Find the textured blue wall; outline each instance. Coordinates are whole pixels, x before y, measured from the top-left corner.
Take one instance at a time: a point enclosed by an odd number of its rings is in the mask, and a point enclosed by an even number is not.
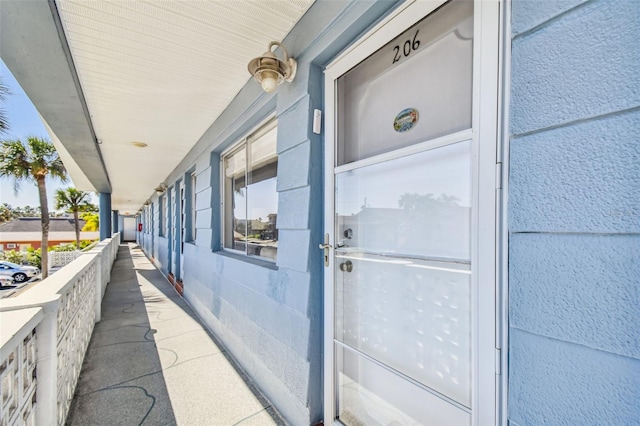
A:
[[[640,145],[637,134],[640,124],[640,2],[633,0],[607,1],[562,0],[538,1],[512,0],[512,64],[509,217],[509,292],[510,296],[509,393],[508,417],[513,424],[640,424],[640,228]]]
[[[166,180],[169,186],[176,185],[187,170],[196,172],[196,241],[184,243],[184,267],[182,273],[185,298],[277,409],[294,425],[308,425],[322,419],[322,341],[323,311],[322,291],[323,275],[322,254],[317,248],[323,234],[323,137],[311,132],[313,109],[323,109],[323,66],[396,5],[398,1],[342,1],[316,2],[282,43],[299,64],[294,82],[280,86],[275,95],[266,95],[252,79]],[[220,153],[274,112],[278,118],[278,214],[279,244],[276,264],[220,251]],[[156,253],[156,264],[166,274],[168,264],[175,273],[176,260],[170,261],[169,240],[177,236],[160,237],[155,229],[154,249],[144,245],[147,254]],[[157,210],[158,199],[156,195],[153,200]],[[175,210],[177,204],[175,198],[171,204]]]

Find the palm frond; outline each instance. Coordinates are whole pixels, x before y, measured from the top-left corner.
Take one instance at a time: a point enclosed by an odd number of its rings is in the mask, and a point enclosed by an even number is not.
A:
[[[57,158],[49,164],[49,174],[50,176],[58,179],[63,182],[67,182],[68,178],[66,169],[61,159]]]
[[[82,212],[86,211],[93,206],[90,202],[90,192],[81,191],[72,187],[62,189],[58,189],[55,194],[55,209],[64,209],[68,212]]]
[[[25,147],[20,140],[5,140],[1,142],[0,149],[0,177],[12,178],[14,181],[14,191],[17,193],[20,187],[21,182],[30,178],[30,170],[29,155]]]
[[[0,134],[5,133],[9,129],[9,124],[6,116],[6,112],[4,108],[0,106]],[[0,102],[4,103],[6,96],[10,94],[10,92],[7,86],[3,84],[0,79]]]
[[[14,178],[14,190],[17,192],[22,181],[29,180],[35,183],[39,178],[43,178],[49,175],[63,181],[67,180],[66,170],[53,144],[48,140],[32,136],[28,136],[26,141],[18,140],[5,140],[1,142],[0,149],[0,176]]]

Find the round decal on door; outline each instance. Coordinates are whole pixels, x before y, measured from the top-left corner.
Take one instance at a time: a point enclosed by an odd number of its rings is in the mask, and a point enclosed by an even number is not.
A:
[[[417,109],[412,108],[408,108],[403,110],[395,117],[393,126],[395,131],[401,133],[411,130],[417,123],[419,118]]]

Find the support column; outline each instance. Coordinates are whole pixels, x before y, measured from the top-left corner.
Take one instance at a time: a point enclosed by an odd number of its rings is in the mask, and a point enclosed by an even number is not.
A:
[[[119,232],[119,211],[117,210],[113,210],[112,213],[112,224],[113,234],[115,234]]]
[[[41,305],[43,310],[44,317],[36,329],[37,337],[37,378],[36,397],[37,401],[36,408],[36,417],[38,420],[38,424],[49,426],[55,426],[59,415],[57,402],[58,392],[58,387],[57,324],[57,317],[61,296],[56,294],[53,300],[45,302]]]
[[[102,286],[103,278],[103,256],[108,256],[108,251],[111,245],[109,243],[109,246],[105,248],[101,249],[93,249],[92,252],[94,252],[96,256],[95,263],[96,261],[96,273],[94,279],[95,292],[94,307],[94,319],[95,323],[101,322],[101,307],[103,294],[103,284]]]
[[[99,193],[99,209],[100,231],[100,241],[111,237],[112,235],[111,230],[112,226],[111,219],[111,193]]]

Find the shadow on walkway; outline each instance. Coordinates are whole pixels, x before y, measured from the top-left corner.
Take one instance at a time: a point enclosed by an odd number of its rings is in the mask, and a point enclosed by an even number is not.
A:
[[[121,244],[102,305],[102,319],[96,325],[85,357],[75,395],[67,420],[67,425],[255,425],[284,424],[280,416],[250,382],[246,376],[208,332],[184,300],[175,291],[135,244]]]

